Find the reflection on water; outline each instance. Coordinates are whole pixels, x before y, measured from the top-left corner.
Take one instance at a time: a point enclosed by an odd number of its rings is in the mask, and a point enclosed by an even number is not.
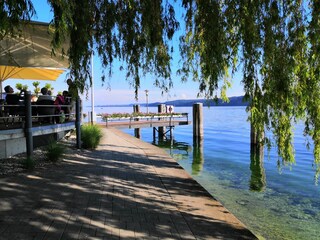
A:
[[[193,148],[189,144],[185,142],[177,141],[172,137],[173,138],[161,138],[163,137],[156,138],[154,137],[152,143],[157,146],[164,149],[169,150],[170,155],[175,159],[178,160],[187,160],[190,158],[189,154],[193,149],[192,162],[192,173],[193,175],[197,175],[202,172],[204,162],[203,147],[203,139],[199,139],[195,138],[193,144]]]
[[[177,141],[173,138],[154,138],[152,143],[157,146],[165,149],[169,150],[170,155],[174,157],[175,159],[180,160],[185,160],[189,159],[189,152],[191,152],[191,147],[188,143]]]
[[[204,162],[203,147],[203,139],[198,137],[194,137],[193,140],[193,154],[192,169],[192,173],[193,175],[197,175],[202,171]]]
[[[250,150],[250,164],[251,176],[250,180],[249,185],[251,191],[261,192],[265,191],[266,185],[266,176],[263,162],[264,156],[264,151],[263,147],[257,147],[252,146]]]
[[[254,152],[250,148],[250,125],[246,120],[245,108],[237,107],[213,107],[204,111],[204,128],[205,134],[203,142],[197,143],[193,142],[192,128],[188,126],[182,126],[175,129],[175,139],[160,141],[152,141],[152,129],[141,129],[141,138],[145,141],[164,147],[179,163],[186,171],[256,234],[263,239],[286,239],[299,240],[303,239],[314,240],[319,239],[320,233],[319,223],[320,219],[320,187],[314,184],[315,166],[312,165],[312,149],[306,152],[303,131],[303,127],[297,126],[295,137],[296,161],[295,166],[285,166],[279,171],[277,165],[277,148],[265,149],[265,157],[262,150]],[[126,131],[133,135],[133,129]],[[183,113],[188,111],[179,110]]]

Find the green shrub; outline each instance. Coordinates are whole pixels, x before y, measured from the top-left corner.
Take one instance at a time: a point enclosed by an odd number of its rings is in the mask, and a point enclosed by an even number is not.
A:
[[[95,125],[83,125],[81,128],[81,135],[82,147],[84,148],[91,149],[95,149],[98,145],[102,137],[102,132],[99,126]]]
[[[28,158],[24,159],[22,163],[24,168],[29,169],[33,169],[35,165],[35,162],[33,158],[31,157],[26,157]]]
[[[53,142],[46,146],[45,153],[45,155],[47,159],[53,162],[57,162],[63,155],[65,152],[65,147],[63,145],[56,142]]]

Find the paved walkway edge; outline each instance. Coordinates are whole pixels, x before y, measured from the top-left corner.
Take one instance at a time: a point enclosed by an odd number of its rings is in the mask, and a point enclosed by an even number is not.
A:
[[[149,160],[152,165],[154,170],[160,179],[168,193],[187,223],[196,238],[201,238],[206,235],[209,239],[215,235],[220,235],[229,239],[256,239],[253,233],[247,229],[247,227],[231,213],[186,172],[165,150],[136,138],[117,129],[106,129],[103,134],[114,134],[118,137],[136,147],[141,149]],[[193,220],[206,219],[202,224]],[[212,233],[216,231],[219,233]]]
[[[102,128],[103,136],[97,150],[91,150],[68,148],[63,160],[49,166],[18,174],[0,178],[0,240],[73,240],[77,239],[98,240],[109,240],[154,239],[158,240],[181,239],[257,239],[254,235],[232,214],[216,200],[202,187],[172,158],[163,150],[133,137],[118,130]]]

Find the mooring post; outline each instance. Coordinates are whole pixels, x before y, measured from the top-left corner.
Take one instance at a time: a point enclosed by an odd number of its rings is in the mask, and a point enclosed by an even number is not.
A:
[[[170,128],[170,139],[173,140],[173,126],[169,126]]]
[[[80,108],[81,102],[80,104],[80,99],[81,98],[77,97],[76,102],[76,119],[75,123],[76,133],[76,146],[79,150],[81,147],[81,113]]]
[[[140,105],[136,105],[138,104],[134,105],[133,106],[133,112],[135,113],[139,113],[140,111]]]
[[[25,91],[24,101],[25,107],[25,129],[26,143],[26,147],[27,157],[30,158],[32,157],[33,153],[33,143],[32,124],[32,115],[31,96],[31,92],[29,91]]]
[[[165,135],[166,127],[162,126],[160,127],[158,127],[158,133],[159,139],[164,139]],[[158,113],[166,113],[166,106],[165,104],[162,104],[158,105]],[[159,119],[160,121],[160,118]]]
[[[255,128],[251,122],[250,127],[250,135],[251,147],[259,147],[263,145],[264,134],[264,130],[263,132],[258,132]]]
[[[203,129],[203,104],[201,103],[195,103],[193,106],[193,137],[200,140],[202,139],[204,134]]]
[[[156,136],[156,129],[157,128],[153,127],[153,141],[155,144]]]
[[[134,131],[134,135],[135,137],[140,139],[141,137],[141,132],[140,128],[135,128]],[[135,113],[139,113],[140,111],[140,105],[133,105],[133,112]],[[134,118],[134,121],[139,121],[139,120],[138,118]]]

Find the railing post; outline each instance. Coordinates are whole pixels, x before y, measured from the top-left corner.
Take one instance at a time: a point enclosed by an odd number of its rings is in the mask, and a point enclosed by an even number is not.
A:
[[[77,97],[76,102],[76,119],[75,123],[76,133],[76,146],[79,150],[81,147],[81,115],[80,108],[81,102],[80,104],[80,99],[81,98]]]
[[[32,157],[33,151],[33,143],[32,124],[32,116],[31,97],[31,92],[29,91],[25,91],[24,101],[25,107],[25,131],[26,143],[26,147],[27,157],[30,158]]]

